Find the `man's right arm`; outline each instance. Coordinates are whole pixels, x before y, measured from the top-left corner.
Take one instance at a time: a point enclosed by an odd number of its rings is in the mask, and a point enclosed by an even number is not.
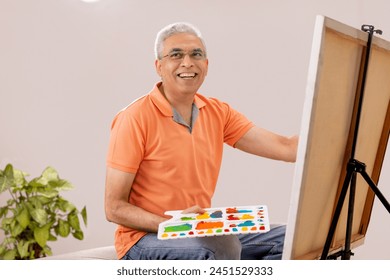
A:
[[[113,168],[107,167],[106,175],[105,198],[105,212],[107,220],[111,222],[135,229],[148,232],[157,232],[159,223],[164,222],[166,218],[151,213],[129,203],[129,197],[131,189],[135,176],[135,174],[121,171]]]

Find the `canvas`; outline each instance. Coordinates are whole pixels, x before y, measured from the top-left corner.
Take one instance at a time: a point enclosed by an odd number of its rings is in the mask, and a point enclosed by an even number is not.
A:
[[[317,16],[311,55],[304,108],[302,116],[299,147],[292,189],[292,192],[283,259],[318,259],[321,255],[329,229],[333,214],[346,173],[346,166],[350,158],[356,112],[357,100],[361,84],[363,60],[367,43],[368,33],[323,16]],[[390,88],[390,43],[374,35],[368,70],[356,149],[355,158],[367,165],[367,172],[374,182],[378,183],[389,134],[390,120],[389,110]],[[354,216],[352,228],[352,248],[363,244],[370,218],[374,199],[373,193],[363,179],[357,176]],[[340,251],[344,244],[348,200],[346,198],[331,247],[330,252]]]

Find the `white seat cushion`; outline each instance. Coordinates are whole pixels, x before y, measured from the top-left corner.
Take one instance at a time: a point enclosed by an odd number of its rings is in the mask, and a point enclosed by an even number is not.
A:
[[[93,259],[108,260],[117,260],[117,255],[114,246],[108,246],[104,247],[100,247],[89,249],[77,251],[69,253],[62,254],[50,256],[48,257],[42,258],[39,260],[89,260]]]

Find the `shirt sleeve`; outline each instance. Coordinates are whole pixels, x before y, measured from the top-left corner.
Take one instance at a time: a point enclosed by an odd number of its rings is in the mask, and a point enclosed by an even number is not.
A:
[[[223,103],[225,114],[224,142],[233,147],[234,147],[237,142],[245,133],[249,131],[250,127],[251,129],[255,125],[242,114],[234,109],[226,103]]]
[[[110,167],[126,172],[133,173],[137,172],[144,155],[144,140],[142,128],[136,118],[128,111],[124,110],[119,113],[114,119],[112,123],[106,165]]]

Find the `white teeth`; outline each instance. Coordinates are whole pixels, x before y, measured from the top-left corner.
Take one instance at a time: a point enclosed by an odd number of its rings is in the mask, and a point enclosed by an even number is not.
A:
[[[196,75],[196,73],[181,73],[177,75],[181,78],[194,78]]]

